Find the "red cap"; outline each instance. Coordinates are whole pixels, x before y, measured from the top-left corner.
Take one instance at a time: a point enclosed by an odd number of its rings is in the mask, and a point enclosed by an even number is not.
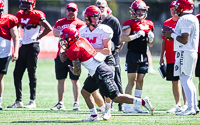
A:
[[[169,8],[174,7],[176,7],[176,1],[173,1],[169,6]]]
[[[78,7],[76,3],[69,3],[66,8],[67,9],[72,8],[76,10],[77,11],[78,11]]]

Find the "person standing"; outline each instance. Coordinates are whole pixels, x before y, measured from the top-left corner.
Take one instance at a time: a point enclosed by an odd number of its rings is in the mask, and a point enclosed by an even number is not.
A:
[[[154,109],[150,102],[148,97],[142,98],[144,99],[137,98],[127,94],[121,94],[119,91],[117,86],[114,81],[113,75],[113,71],[110,66],[109,66],[104,62],[105,56],[101,52],[97,52],[92,46],[86,38],[80,37],[78,31],[74,28],[72,28],[68,27],[63,29],[60,35],[60,42],[62,42],[61,52],[66,52],[67,57],[71,60],[72,60],[73,66],[73,67],[69,65],[70,70],[76,75],[80,75],[81,71],[81,64],[89,71],[89,75],[86,79],[84,83],[84,85],[81,91],[82,94],[89,109],[91,116],[88,118],[82,120],[82,121],[87,122],[99,121],[100,119],[98,116],[95,106],[94,99],[93,99],[91,94],[99,88],[103,93],[106,97],[108,97],[117,103],[129,103],[131,104],[136,103],[140,105],[143,105],[146,109],[150,111],[152,116],[154,113]],[[61,57],[61,61],[66,61],[64,60],[66,59]],[[92,79],[95,82],[91,82]],[[93,18],[91,20],[95,21],[93,19]]]
[[[180,17],[176,25],[175,30],[170,29],[162,31],[163,36],[167,39],[174,39],[174,51],[176,51],[175,58],[174,72],[174,76],[179,76],[181,84],[184,90],[185,95],[187,100],[188,106],[187,110],[180,112],[176,113],[176,115],[197,115],[195,114],[199,112],[199,107],[198,109],[197,103],[196,96],[197,98],[196,88],[193,82],[193,75],[195,70],[197,59],[197,55],[199,39],[199,22],[197,18],[197,17],[192,14],[194,8],[194,4],[193,0],[177,0],[176,3],[176,14]]]
[[[199,109],[200,107],[200,45],[198,45],[198,56],[197,63],[195,71],[195,76],[198,77],[199,82],[198,89],[199,93],[198,104]],[[200,14],[197,14],[196,16],[198,19],[200,23]],[[200,42],[200,37],[199,40]],[[200,28],[200,27],[199,26],[199,28]],[[199,32],[199,34],[200,34],[200,33]]]
[[[9,14],[3,14],[4,8],[4,2],[1,0],[0,1],[0,29],[1,27],[0,34],[0,110],[3,110],[2,103],[3,103],[3,99],[4,83],[4,75],[8,74],[7,73],[8,66],[11,59],[13,60],[11,61],[16,61],[18,58],[19,40],[19,37],[17,29],[18,21],[17,17],[13,15]],[[13,39],[14,47],[14,51],[12,55],[11,54],[11,38]]]
[[[96,1],[96,5],[101,11],[101,24],[105,24],[109,26],[110,26],[113,31],[113,36],[111,40],[112,42],[112,54],[115,60],[115,73],[114,78],[115,82],[117,85],[120,92],[121,93],[123,94],[123,90],[121,80],[121,70],[120,65],[119,52],[119,48],[124,44],[120,42],[121,28],[120,24],[117,18],[110,14],[107,13],[111,13],[110,9],[107,4],[107,1],[105,0],[98,0]],[[121,111],[123,110],[123,106],[122,103],[119,103],[118,106],[118,110]]]
[[[16,108],[23,107],[23,106],[22,97],[21,90],[22,92],[22,85],[21,81],[24,73],[26,69],[27,68],[29,80],[30,94],[30,99],[29,103],[25,106],[24,107],[27,108],[36,108],[35,97],[36,99],[36,85],[37,81],[36,74],[37,62],[38,58],[37,57],[40,50],[39,43],[39,39],[40,39],[50,32],[52,29],[51,25],[47,22],[45,14],[42,11],[33,9],[35,8],[36,0],[20,0],[20,9],[17,13],[17,17],[19,21],[18,27],[21,26],[23,30],[23,37],[21,41],[21,46],[19,50],[19,57],[16,63],[14,71],[14,82],[16,93],[16,100],[14,104],[7,107],[8,108]],[[41,27],[41,26],[44,27],[44,31],[40,31]]]
[[[131,95],[133,87],[136,83],[135,93],[135,97],[141,98],[142,94],[142,90],[144,78],[145,75],[148,71],[148,60],[146,52],[147,52],[147,44],[152,45],[153,43],[154,35],[153,30],[154,32],[154,24],[152,21],[145,19],[147,16],[147,11],[149,7],[148,7],[144,1],[140,0],[135,0],[130,7],[133,18],[128,20],[123,23],[122,32],[120,39],[121,42],[128,42],[128,51],[126,57],[126,64],[125,69],[128,73],[128,85],[126,86],[125,93]],[[139,105],[134,105],[133,109],[129,104],[125,104],[124,108],[124,112],[127,113],[148,113],[148,112],[141,109]]]
[[[162,36],[162,44],[160,60],[160,65],[163,66],[165,65],[164,60],[164,56],[166,57],[167,69],[166,80],[168,81],[172,81],[172,89],[176,105],[172,108],[169,110],[167,110],[167,113],[176,113],[187,109],[187,102],[185,96],[184,91],[182,91],[184,102],[184,104],[182,108],[181,105],[181,87],[179,85],[179,77],[177,76],[173,76],[174,67],[175,57],[175,51],[173,51],[173,45],[174,41],[173,41],[166,39]],[[179,16],[175,14],[176,1],[173,1],[169,6],[171,15],[172,17],[166,20],[163,25],[170,27],[174,29],[179,18]]]
[[[71,80],[73,89],[74,101],[73,111],[74,110],[78,110],[80,109],[79,104],[79,97],[80,89],[79,76],[77,76],[72,73],[71,72],[68,67],[68,65],[72,65],[72,64],[71,60],[67,59],[65,62],[61,62],[60,57],[59,59],[60,49],[60,42],[58,45],[59,50],[58,48],[57,57],[54,59],[55,63],[55,68],[56,78],[58,81],[57,92],[58,90],[58,102],[55,106],[50,109],[53,110],[64,110],[65,108],[64,104],[64,100],[65,84],[65,78],[66,80],[68,73]],[[85,22],[77,18],[78,12],[78,7],[76,3],[68,3],[66,9],[66,18],[59,19],[57,20],[53,29],[53,33],[55,37],[59,37],[60,32],[63,28],[68,27],[73,27],[79,30],[81,27],[85,25]]]

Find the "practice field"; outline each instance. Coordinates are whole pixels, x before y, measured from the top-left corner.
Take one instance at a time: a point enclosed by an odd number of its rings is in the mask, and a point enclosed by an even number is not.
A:
[[[154,67],[157,71],[157,74],[147,74],[144,79],[143,92],[142,97],[149,96],[151,102],[155,109],[155,113],[153,117],[149,114],[126,114],[122,112],[117,111],[118,107],[116,103],[114,103],[114,111],[112,111],[112,119],[108,121],[102,121],[90,123],[85,123],[81,121],[82,119],[90,116],[89,110],[88,110],[82,95],[80,95],[80,101],[79,101],[81,109],[80,111],[72,111],[73,103],[73,97],[71,81],[68,78],[66,81],[66,90],[64,96],[64,101],[67,111],[51,111],[50,108],[54,106],[57,102],[57,81],[55,78],[54,63],[53,59],[49,60],[39,60],[37,70],[37,88],[36,99],[37,109],[23,109],[25,108],[17,109],[7,109],[6,107],[14,103],[15,99],[15,92],[13,80],[13,75],[14,63],[10,62],[8,73],[5,77],[5,88],[3,96],[3,111],[0,111],[0,124],[58,124],[101,124],[108,125],[115,124],[113,125],[135,124],[139,125],[150,124],[148,125],[155,124],[200,124],[200,115],[188,116],[177,116],[174,114],[169,114],[165,111],[171,108],[175,105],[174,98],[172,92],[172,83],[164,80],[166,79],[162,79],[157,69],[159,65],[159,59],[155,58],[153,64],[154,62]],[[29,93],[29,85],[27,72],[25,72],[22,83],[23,88],[22,93],[23,97],[22,98],[25,106],[29,101],[30,94]],[[121,58],[122,79],[124,91],[127,83],[127,75],[124,69],[125,59]],[[87,70],[82,66],[82,73],[80,79],[81,88],[83,85],[84,80],[87,76]],[[194,78],[193,80],[197,89],[198,85],[198,79]],[[182,103],[183,105],[183,98]],[[101,115],[101,113],[98,114]]]

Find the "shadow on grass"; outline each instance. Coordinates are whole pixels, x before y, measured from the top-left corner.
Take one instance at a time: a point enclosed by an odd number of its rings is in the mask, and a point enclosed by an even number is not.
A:
[[[82,123],[82,121],[76,120],[72,121],[74,120],[67,121],[66,119],[66,121],[62,120],[43,120],[45,121],[39,120],[41,121],[14,121],[10,123]]]

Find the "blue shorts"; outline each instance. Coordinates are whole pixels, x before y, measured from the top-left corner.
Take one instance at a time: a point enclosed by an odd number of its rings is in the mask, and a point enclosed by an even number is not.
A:
[[[129,73],[135,73],[144,74],[148,72],[148,59],[146,54],[138,54],[131,51],[128,51],[126,57],[126,63],[125,70]]]

